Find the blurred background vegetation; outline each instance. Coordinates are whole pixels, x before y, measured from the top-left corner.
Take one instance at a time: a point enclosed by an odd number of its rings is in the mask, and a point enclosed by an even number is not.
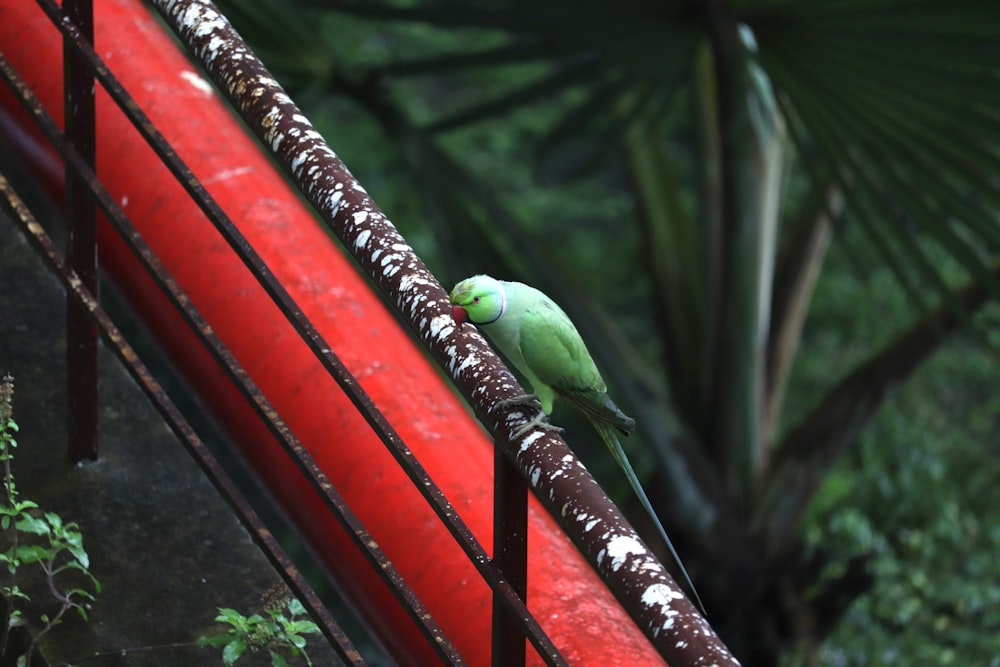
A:
[[[1000,664],[1000,444],[999,309],[1000,174],[1000,10],[992,0],[663,0],[323,2],[319,0],[226,0],[219,5],[446,286],[481,271],[534,284],[560,302],[577,323],[609,381],[614,399],[640,423],[626,445],[722,636],[745,665]],[[614,463],[571,411],[556,411],[569,442],[655,545]]]

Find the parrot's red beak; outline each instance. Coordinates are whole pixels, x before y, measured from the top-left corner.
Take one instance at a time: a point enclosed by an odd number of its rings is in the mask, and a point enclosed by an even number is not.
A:
[[[452,306],[452,316],[456,323],[460,325],[464,323],[468,320],[468,316],[467,312],[464,307],[458,306]]]

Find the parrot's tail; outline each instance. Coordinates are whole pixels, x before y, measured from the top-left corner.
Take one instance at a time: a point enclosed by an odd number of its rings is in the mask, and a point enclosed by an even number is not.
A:
[[[702,614],[707,616],[704,606],[688,573],[642,487],[618,439],[615,426],[588,414],[588,418],[599,433],[621,468],[625,473],[634,492],[648,514],[656,526],[663,541],[666,545],[684,580],[686,586],[690,591],[694,600]]]

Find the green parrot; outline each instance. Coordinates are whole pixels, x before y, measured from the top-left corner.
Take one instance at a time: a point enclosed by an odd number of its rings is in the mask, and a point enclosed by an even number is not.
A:
[[[562,431],[546,421],[556,398],[568,401],[584,412],[603,440],[626,475],[634,492],[655,524],[702,612],[704,608],[689,576],[644,491],[618,439],[616,431],[627,436],[635,426],[635,420],[625,415],[608,396],[606,385],[575,326],[559,306],[539,290],[518,282],[501,281],[487,275],[478,275],[460,281],[451,292],[452,315],[457,323],[471,322],[486,333],[499,350],[528,380],[535,394],[505,401],[500,407],[506,408],[517,405],[540,404],[541,410],[534,418],[514,432],[516,439],[536,427]]]

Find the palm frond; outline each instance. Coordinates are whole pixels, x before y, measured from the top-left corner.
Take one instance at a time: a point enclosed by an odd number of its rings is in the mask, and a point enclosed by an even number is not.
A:
[[[749,16],[760,46],[761,61],[776,86],[786,115],[795,120],[799,149],[814,148],[844,192],[850,220],[862,223],[915,302],[926,308],[925,286],[956,306],[949,285],[912,236],[920,231],[1000,296],[1000,287],[989,268],[990,258],[1000,251],[1000,238],[994,212],[1000,209],[1000,190],[992,177],[1000,166],[996,145],[982,138],[998,136],[1000,118],[991,110],[999,101],[994,57],[1000,37],[1000,12],[990,12],[982,2],[931,3],[890,0],[859,0],[848,2],[772,3]]]
[[[383,65],[383,70],[387,75],[398,78],[431,75],[443,75],[486,67],[500,67],[547,60],[553,54],[550,45],[538,40],[530,39],[516,41],[485,49],[452,51],[387,63]]]
[[[565,90],[600,77],[600,65],[594,59],[585,59],[545,73],[514,90],[503,91],[496,95],[488,98],[431,123],[427,130],[434,132],[441,132],[503,115],[545,99],[549,99]]]

